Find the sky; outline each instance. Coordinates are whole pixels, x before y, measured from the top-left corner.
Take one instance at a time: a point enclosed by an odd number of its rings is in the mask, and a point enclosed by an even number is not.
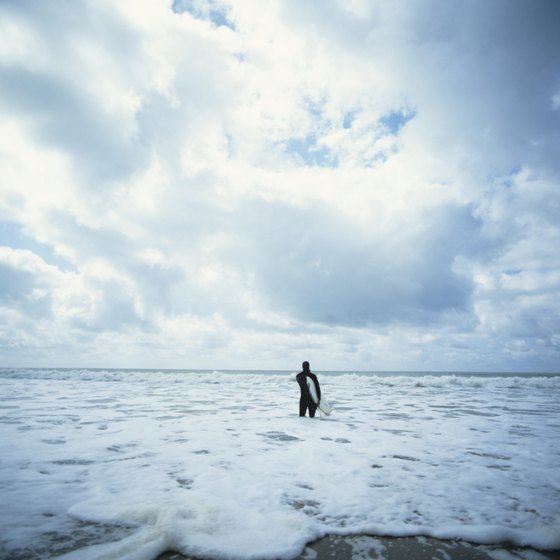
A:
[[[0,365],[19,367],[98,367],[297,370],[304,359],[316,370],[481,371],[560,371],[560,3],[555,0],[266,0],[0,0]]]

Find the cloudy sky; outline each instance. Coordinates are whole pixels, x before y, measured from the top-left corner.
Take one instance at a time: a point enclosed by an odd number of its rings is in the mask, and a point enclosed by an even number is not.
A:
[[[265,0],[0,0],[0,365],[28,366],[292,369],[308,358],[316,370],[560,371],[560,3],[556,0]]]

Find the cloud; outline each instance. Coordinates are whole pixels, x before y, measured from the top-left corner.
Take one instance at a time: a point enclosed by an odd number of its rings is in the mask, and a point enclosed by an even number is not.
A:
[[[557,68],[559,9],[555,2],[475,1],[453,8],[440,0],[425,0],[417,4],[330,1],[321,3],[202,0],[82,1],[1,3],[0,90],[0,219],[3,225],[0,309],[4,322],[0,352],[10,364],[50,363],[56,355],[62,365],[151,365],[155,367],[294,367],[304,353],[324,368],[389,369],[555,369],[558,359],[560,265],[556,252],[560,234],[558,183],[559,78]]]
[[[18,250],[14,251],[7,248],[0,248],[0,291],[2,304],[13,308],[22,312],[39,318],[50,317],[51,307],[51,299],[50,286],[53,276],[56,276],[56,269],[46,266],[44,262],[31,252]]]
[[[291,315],[305,320],[332,325],[362,326],[395,322],[422,324],[435,320],[441,312],[451,309],[467,312],[470,304],[471,282],[454,269],[455,259],[472,251],[479,231],[476,222],[465,209],[432,208],[430,216],[416,215],[412,223],[393,224],[379,235],[373,236],[343,219],[332,208],[316,207],[298,210],[273,204],[254,204],[245,210],[244,225],[249,228],[246,237],[254,243],[253,261],[259,263],[256,273],[260,288],[279,309],[288,308]],[[275,231],[270,231],[269,223],[275,223]],[[452,225],[454,234],[449,235]]]

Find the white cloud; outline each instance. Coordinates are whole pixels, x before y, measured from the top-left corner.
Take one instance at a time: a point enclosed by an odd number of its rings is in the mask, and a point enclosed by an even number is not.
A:
[[[558,359],[560,265],[556,251],[559,239],[557,68],[559,10],[554,3],[471,2],[458,8],[437,0],[411,4],[376,2],[325,2],[144,0],[118,2],[76,1],[2,4],[1,33],[10,39],[0,46],[0,194],[0,220],[20,225],[20,234],[2,240],[4,275],[0,309],[5,323],[0,350],[9,363],[48,363],[90,365],[136,365],[199,367],[296,367],[304,354],[321,368],[390,369],[555,369]]]

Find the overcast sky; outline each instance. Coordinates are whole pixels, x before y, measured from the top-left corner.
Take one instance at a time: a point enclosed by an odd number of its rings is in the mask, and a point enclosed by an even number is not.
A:
[[[551,0],[121,0],[0,0],[0,365],[26,366],[297,369],[305,358],[318,370],[560,371],[560,1]]]

